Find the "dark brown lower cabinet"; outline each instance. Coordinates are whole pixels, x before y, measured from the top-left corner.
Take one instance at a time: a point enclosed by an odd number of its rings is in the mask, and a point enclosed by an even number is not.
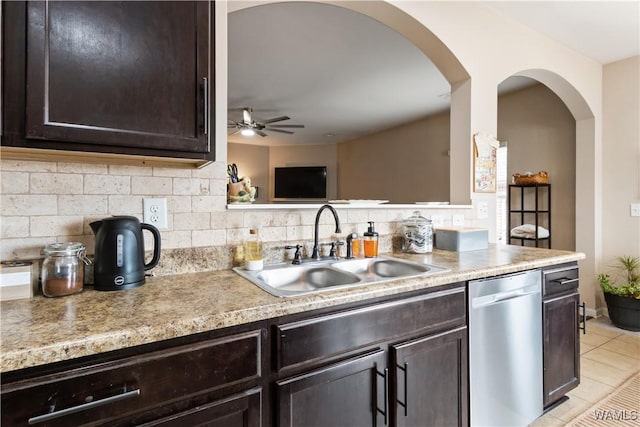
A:
[[[39,426],[127,426],[144,424],[193,426],[201,424],[227,426],[260,426],[261,406],[260,386],[263,375],[263,343],[266,336],[260,329],[171,347],[153,351],[141,351],[109,361],[89,360],[83,364],[21,379],[6,381],[3,376],[1,423],[3,427],[34,425]]]
[[[404,343],[392,346],[392,358],[395,380],[395,426],[466,426],[468,422],[467,328],[459,328],[453,331],[409,341]]]
[[[445,426],[466,426],[468,422],[468,346],[465,287],[411,296],[406,298],[304,319],[278,325],[276,341],[278,368],[285,371],[293,368],[297,373],[277,381],[277,413],[276,420],[278,427],[296,427]],[[336,355],[345,354],[342,360],[331,362]],[[360,347],[359,354],[351,354]]]
[[[391,345],[388,352],[379,348],[368,353],[278,382],[278,427],[334,427],[381,426],[467,426],[468,418],[467,332],[466,326],[455,330]],[[387,366],[387,359],[391,360],[391,370]]]
[[[579,317],[580,299],[578,291],[578,267],[574,264],[570,264],[543,271],[543,283],[544,287],[543,296],[543,358],[544,374],[543,378],[544,406],[549,407],[579,385],[580,381],[580,360]]]
[[[157,420],[147,423],[141,425],[144,427],[160,426],[165,427],[197,427],[201,426],[214,427],[257,427],[262,426],[261,419],[261,388],[256,388],[241,394],[233,396],[223,400],[199,406],[192,409]]]
[[[579,359],[579,337],[578,322],[580,301],[579,294],[575,293],[570,295],[548,300],[543,302],[544,340],[543,344],[544,350],[544,402],[545,406],[554,402],[579,385],[580,378]]]
[[[388,385],[388,372],[385,351],[375,350],[370,353],[342,362],[318,369],[292,378],[277,382],[278,406],[278,426],[286,427],[367,426],[386,426],[385,418],[388,419],[389,406],[386,402]]]

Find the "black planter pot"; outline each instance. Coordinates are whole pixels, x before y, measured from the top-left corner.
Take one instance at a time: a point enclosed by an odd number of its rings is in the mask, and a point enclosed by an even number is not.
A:
[[[613,324],[622,329],[633,331],[640,331],[640,299],[631,298],[607,293],[605,291],[604,295],[607,306],[609,317]]]

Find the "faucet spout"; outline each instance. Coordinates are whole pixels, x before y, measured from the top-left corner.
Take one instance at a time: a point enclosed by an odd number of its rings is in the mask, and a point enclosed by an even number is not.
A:
[[[319,229],[319,221],[321,214],[325,209],[329,209],[332,213],[335,220],[335,233],[341,233],[339,217],[335,209],[331,205],[325,204],[319,208],[315,219],[314,230],[314,244],[311,258],[316,260],[320,260],[319,245],[318,239]]]

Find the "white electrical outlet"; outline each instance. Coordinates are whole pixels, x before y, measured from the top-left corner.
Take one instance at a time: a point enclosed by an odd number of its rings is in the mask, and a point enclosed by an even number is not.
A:
[[[488,202],[478,202],[477,207],[477,215],[478,219],[484,219],[488,218]]]
[[[167,218],[167,202],[166,198],[143,198],[144,218],[144,222],[154,226],[159,229],[168,229]]]
[[[444,223],[444,219],[443,215],[431,215],[430,220],[431,218],[432,224],[435,228],[443,227]]]
[[[453,215],[452,218],[452,225],[455,227],[460,227],[464,226],[464,215]]]
[[[632,203],[631,206],[631,216],[634,217],[640,217],[640,203]]]

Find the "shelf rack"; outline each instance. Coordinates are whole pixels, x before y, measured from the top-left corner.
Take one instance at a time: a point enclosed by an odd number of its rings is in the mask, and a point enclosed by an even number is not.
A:
[[[536,247],[542,247],[545,242],[547,248],[551,248],[551,184],[510,184],[509,188],[507,205],[509,210],[508,213],[508,226],[509,244],[513,241],[519,241],[521,246],[525,246],[525,242],[534,242]],[[511,236],[511,231],[513,227],[520,225],[526,224],[525,218],[530,218],[533,217],[533,224],[535,227],[535,237],[531,238],[515,237]],[[520,191],[519,208],[512,207],[513,199],[512,191]],[[549,230],[549,237],[539,237],[538,232],[538,227],[542,225]],[[525,209],[525,201],[532,196],[534,197],[533,201],[534,209]],[[514,217],[519,220],[519,222],[514,222]]]

